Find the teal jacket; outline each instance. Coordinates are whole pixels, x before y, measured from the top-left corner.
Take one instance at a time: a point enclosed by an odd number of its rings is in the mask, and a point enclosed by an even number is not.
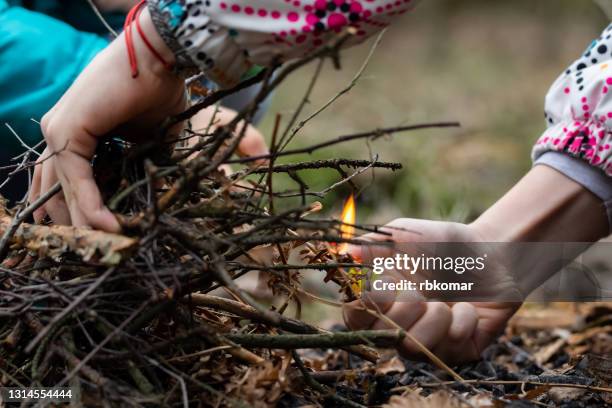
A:
[[[0,0],[0,149],[5,157],[22,151],[18,143],[4,124],[9,123],[26,143],[33,144],[42,138],[38,125],[30,119],[39,120],[57,101],[93,57],[109,43],[103,26],[84,0],[21,0]],[[110,15],[111,24],[118,25],[123,17],[119,15]]]

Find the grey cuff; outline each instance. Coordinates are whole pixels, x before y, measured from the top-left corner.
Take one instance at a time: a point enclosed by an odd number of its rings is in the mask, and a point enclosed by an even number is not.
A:
[[[603,201],[607,212],[610,232],[612,233],[612,178],[603,173],[600,169],[592,166],[583,160],[558,152],[552,151],[548,151],[537,158],[534,162],[534,166],[541,164],[546,165],[560,172],[569,178],[580,184]]]

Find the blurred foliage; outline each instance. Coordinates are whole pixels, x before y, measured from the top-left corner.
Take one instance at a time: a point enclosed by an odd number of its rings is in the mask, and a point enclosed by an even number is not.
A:
[[[356,87],[302,130],[291,146],[297,147],[340,135],[382,127],[434,121],[459,120],[463,126],[459,129],[431,130],[399,135],[367,145],[361,142],[326,149],[309,156],[303,156],[304,160],[336,157],[367,158],[374,153],[380,154],[380,160],[401,162],[405,168],[400,172],[370,172],[359,177],[359,222],[385,222],[400,216],[470,221],[493,203],[529,169],[531,144],[544,129],[543,100],[549,86],[607,24],[607,19],[594,3],[586,0],[519,0],[507,1],[473,0],[424,0],[412,14],[406,16],[389,29],[368,68]],[[372,41],[344,52],[341,71],[335,71],[327,64],[306,110],[313,112],[348,83],[365,59]],[[286,122],[303,95],[314,70],[312,66],[297,74],[280,89],[262,129],[269,138],[275,113],[280,113]],[[303,172],[304,179],[314,188],[325,185],[339,177],[332,171]],[[322,200],[328,211],[337,212],[349,189],[345,186]],[[290,188],[297,188],[292,181],[278,177],[274,180]]]

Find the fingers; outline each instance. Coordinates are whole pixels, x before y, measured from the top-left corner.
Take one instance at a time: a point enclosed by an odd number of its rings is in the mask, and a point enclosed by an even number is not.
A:
[[[233,173],[233,171],[230,165],[228,164],[222,164],[224,165],[220,165],[218,169],[226,175],[224,176],[231,176]]]
[[[192,118],[192,125],[195,132],[202,131],[210,127],[213,129],[229,124],[236,117],[237,113],[230,109],[222,107],[217,110],[215,107],[210,107],[201,111]],[[245,130],[244,134],[237,147],[236,153],[241,157],[265,156],[269,154],[269,150],[265,139],[259,130],[255,127],[249,124]],[[237,137],[242,131],[245,122],[240,122],[235,129],[234,137]],[[267,163],[266,158],[253,162],[257,165],[263,165]]]
[[[28,202],[31,203],[37,200],[40,195],[41,182],[42,168],[42,164],[38,164],[34,167],[34,171],[31,184],[30,189],[28,193]],[[47,211],[44,210],[44,206],[42,206],[35,211],[34,210],[33,216],[35,223],[40,223],[45,216]]]
[[[377,244],[377,242],[383,240],[374,237],[381,237],[381,234],[367,234],[358,238],[365,243],[361,245],[351,244],[347,245],[347,253],[351,255],[355,259],[366,264],[371,264],[374,258],[381,257],[392,257],[394,253],[393,247],[387,244]]]
[[[41,119],[41,128],[49,149],[55,153],[55,175],[61,183],[72,223],[77,226],[88,226],[109,231],[120,231],[119,224],[111,212],[104,207],[100,193],[95,183],[90,163],[98,143],[98,138],[120,128],[139,130],[134,134],[151,134],[151,129],[157,129],[164,119],[181,111],[185,102],[184,80],[167,72],[155,58],[150,55],[142,41],[135,41],[135,50],[138,55],[140,68],[138,78],[129,78],[130,66],[125,56],[126,50],[125,40],[117,39],[96,56],[77,78],[53,108]],[[145,10],[143,14],[143,30],[152,32],[150,39],[163,42],[156,33]],[[41,185],[49,181],[53,174],[46,166],[41,175]],[[68,221],[64,211],[58,206],[56,217],[63,222]],[[96,88],[95,84],[105,84]]]
[[[475,308],[472,304],[465,302],[460,302],[452,305],[452,321],[448,333],[448,341],[456,343],[461,343],[470,338],[475,331],[478,323],[478,314]]]
[[[89,226],[112,232],[119,231],[120,227],[116,219],[108,209],[104,207],[99,191],[93,177],[91,166],[87,160],[69,151],[63,151],[53,157],[49,157],[50,152],[46,150],[42,156],[41,162],[35,168],[31,189],[29,195],[29,202],[34,201],[42,194],[50,190],[58,181],[62,182],[63,192],[52,197],[39,209],[34,214],[34,219],[38,224],[47,213],[56,224],[83,227]],[[61,160],[61,167],[57,160]]]
[[[71,216],[65,201],[63,194],[56,194],[45,203],[44,208],[45,211],[56,224],[65,225],[71,225]],[[41,181],[40,193],[43,194],[48,191],[57,183],[58,179],[55,167],[55,158],[51,158],[42,162]]]
[[[421,224],[425,222],[424,220],[410,219],[397,219],[390,222],[380,229],[380,232],[368,233],[358,238],[367,243],[363,245],[350,245],[348,251],[352,256],[366,263],[370,262],[377,257],[392,257],[395,253],[395,247],[388,245],[389,240],[396,243],[416,242],[420,236],[415,232],[421,230]],[[385,245],[376,245],[375,242],[385,242]]]
[[[67,225],[71,224],[78,227],[91,227],[111,232],[121,231],[119,223],[109,210],[104,207],[100,193],[95,182],[89,158],[93,156],[98,140],[82,127],[68,121],[66,128],[73,131],[57,132],[59,127],[56,122],[67,122],[50,113],[44,117],[41,126],[49,149],[55,155],[43,163],[41,179],[41,188],[43,192],[50,188],[59,180],[62,186],[63,196],[58,194],[50,199],[45,205],[45,209],[55,223]]]
[[[59,154],[59,158],[62,163],[58,168],[58,174],[64,188],[65,197],[68,204],[73,225],[79,227],[84,227],[89,226],[94,228],[112,232],[119,232],[121,228],[115,216],[105,207],[99,190],[95,182],[92,169],[88,160],[80,156],[69,151],[64,151]]]
[[[437,356],[448,362],[461,362],[478,358],[480,351],[474,339],[478,331],[478,314],[476,308],[471,304],[463,302],[451,306],[442,302],[425,302],[420,300],[401,302],[393,300],[389,293],[383,294],[368,292],[369,297],[346,304],[343,309],[345,322],[350,329],[357,330],[369,329],[374,330],[392,329],[397,325],[403,328],[409,334],[403,342],[399,349],[400,353],[410,358],[422,358],[422,349],[410,338],[414,338]],[[379,312],[385,315],[384,319],[379,317]],[[388,321],[393,321],[395,325]]]
[[[94,179],[92,169],[88,160],[66,149],[57,153],[52,157],[45,155],[46,159],[36,168],[32,191],[30,195],[33,199],[50,190],[59,180],[62,184],[63,192],[52,197],[45,203],[44,208],[35,213],[35,221],[40,223],[46,212],[56,224],[65,225],[73,225],[79,227],[91,227],[112,232],[120,231],[119,223],[109,210],[104,207],[100,193]]]
[[[406,218],[400,218],[392,221],[379,230],[380,232],[371,233],[361,236],[360,240],[371,242],[391,241],[397,244],[415,243],[451,242],[456,240],[455,227],[453,223],[436,221]],[[358,258],[364,260],[370,260],[376,257],[388,257],[393,256],[396,252],[396,248],[387,244],[386,246],[378,245],[351,245],[349,248],[349,253]],[[406,250],[406,245],[402,247]]]
[[[430,302],[426,304],[426,310],[420,319],[409,328],[407,328],[407,332],[409,333],[427,348],[431,350],[441,342],[446,337],[452,321],[452,313],[450,308],[447,304],[440,302]],[[406,338],[403,342],[400,352],[407,355],[419,355],[420,349],[410,338]]]
[[[410,300],[411,295],[404,291],[394,297],[393,304],[385,303],[384,317],[367,315],[350,304],[345,309],[345,320],[350,327],[377,329],[390,329],[393,325],[390,321],[403,328],[409,335],[398,349],[402,354],[412,357],[422,357],[423,346],[440,358],[449,362],[461,362],[477,359],[482,351],[503,329],[516,308],[513,304],[491,303],[473,303],[459,302],[455,303],[433,302],[424,303],[421,299]],[[359,239],[368,242],[362,246],[353,245],[349,246],[349,253],[360,261],[383,269],[384,276],[391,274],[402,276],[405,271],[400,269],[395,262],[387,264],[386,259],[381,260],[376,258],[394,258],[398,255],[414,256],[422,251],[427,252],[426,244],[440,242],[470,242],[473,237],[464,225],[445,222],[410,219],[398,219],[382,228],[380,232],[368,234]],[[428,276],[427,271],[422,265],[417,276],[411,277],[411,281]],[[382,241],[386,241],[384,245],[375,245]],[[418,293],[427,297],[428,292]],[[401,302],[407,296],[406,303]]]
[[[384,315],[402,328],[410,328],[423,316],[427,309],[427,303],[420,301],[409,302],[405,301],[395,302]],[[396,327],[392,325],[386,320],[379,319],[371,326],[372,330],[377,330],[392,329]]]
[[[519,307],[519,303],[495,303],[486,302],[482,303],[472,303],[478,309],[479,321],[478,325],[473,336],[473,341],[477,349],[482,350],[493,341],[496,337],[504,328],[509,320]]]
[[[249,125],[246,130],[243,138],[238,145],[237,154],[242,157],[263,156],[269,154],[268,147],[264,138],[260,131],[254,127]],[[257,164],[262,165],[268,161],[263,159],[255,162]]]
[[[473,340],[478,324],[478,314],[476,309],[471,303],[461,302],[453,305],[451,309],[452,315],[452,322],[448,332],[448,336],[440,341],[432,350],[434,354],[449,363],[459,363],[478,359],[481,351],[476,345]]]

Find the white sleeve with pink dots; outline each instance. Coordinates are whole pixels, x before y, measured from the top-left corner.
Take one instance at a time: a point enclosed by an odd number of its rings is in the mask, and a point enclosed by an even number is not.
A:
[[[545,102],[545,116],[548,128],[535,144],[532,153],[534,165],[545,165],[553,168],[580,184],[602,200],[608,216],[610,232],[612,233],[612,24],[607,27],[599,38],[592,42],[582,56],[571,65],[554,83],[547,94]]]
[[[550,151],[559,152],[583,161],[589,165],[596,168],[608,176],[612,176],[612,24],[607,27],[599,38],[591,43],[585,53],[568,68],[554,83],[547,94],[545,102],[545,117],[548,127],[533,148],[532,157],[536,160],[545,153]]]
[[[283,61],[305,55],[324,44],[348,26],[355,27],[357,35],[347,45],[359,43],[372,34],[389,25],[393,19],[413,9],[417,0],[196,0],[149,0],[148,5],[154,22],[162,38],[175,53],[180,68],[197,68],[222,87],[236,84],[253,65],[266,66],[276,60]]]

